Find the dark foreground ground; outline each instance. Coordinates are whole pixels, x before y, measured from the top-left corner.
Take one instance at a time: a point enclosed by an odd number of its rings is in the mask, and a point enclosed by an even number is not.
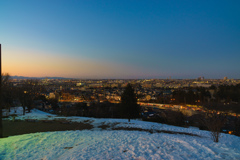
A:
[[[74,122],[70,123],[64,123],[56,121],[43,122],[43,121],[34,122],[22,121],[17,121],[13,122],[13,121],[4,120],[3,123],[3,137],[6,137],[16,135],[20,135],[24,134],[40,132],[57,131],[76,130],[92,129],[93,127],[91,124],[87,123],[78,123]]]
[[[34,121],[14,121],[4,120],[3,123],[3,137],[26,134],[33,133],[42,132],[57,131],[78,130],[86,130],[92,129],[94,128],[90,121],[86,121],[78,123],[79,122],[75,122],[57,121],[53,120],[49,121],[50,120]],[[155,130],[147,129],[135,128],[119,127],[115,127],[116,124],[113,124],[113,126],[103,124],[97,127],[97,128],[101,128],[103,130],[109,129],[114,130],[120,130],[137,131],[141,131],[153,133],[160,133],[177,134],[193,136],[199,136],[191,133],[180,132],[161,130]]]

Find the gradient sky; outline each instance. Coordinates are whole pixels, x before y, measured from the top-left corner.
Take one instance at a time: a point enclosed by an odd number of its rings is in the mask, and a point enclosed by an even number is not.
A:
[[[196,78],[200,76],[207,78],[221,78],[226,77],[240,79],[240,0],[234,0],[143,0],[31,0],[0,0],[0,42],[2,45],[2,71],[11,75],[38,77],[53,76],[73,78],[166,78],[170,76],[173,78]]]

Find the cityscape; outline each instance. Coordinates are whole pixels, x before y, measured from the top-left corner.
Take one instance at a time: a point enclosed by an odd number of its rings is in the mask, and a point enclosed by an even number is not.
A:
[[[221,87],[228,86],[239,86],[240,80],[238,79],[228,79],[226,76],[222,79],[204,79],[204,77],[199,77],[195,79],[169,79],[171,78],[163,79],[92,79],[88,80],[78,79],[63,79],[50,78],[30,79],[26,77],[22,79],[24,77],[14,77],[17,79],[10,79],[7,85],[11,86],[11,91],[20,94],[27,94],[28,92],[34,95],[30,104],[37,108],[47,112],[60,114],[63,104],[72,107],[76,104],[86,104],[90,109],[94,103],[95,104],[108,103],[113,105],[121,103],[122,95],[127,85],[131,83],[135,93],[137,102],[142,108],[142,114],[156,114],[164,110],[173,110],[182,112],[187,117],[197,114],[201,114],[204,112],[211,112],[215,111],[236,117],[239,113],[239,92],[238,90],[234,93],[236,98],[234,96],[226,97],[221,96]],[[15,106],[20,106],[27,102],[17,98],[18,96],[13,94],[12,98]],[[208,105],[211,104],[213,108],[209,110]],[[108,116],[106,117],[119,118],[113,116]],[[225,94],[229,91],[224,90]],[[34,90],[34,86],[38,88]],[[187,97],[183,97],[185,93]],[[216,103],[215,106],[211,103]],[[234,109],[230,106],[235,106]],[[219,106],[225,106],[223,108]],[[107,111],[106,114],[110,114]],[[78,115],[75,112],[74,115]],[[92,115],[95,117],[98,115]]]
[[[60,101],[75,102],[84,102],[82,101],[90,102],[99,101],[101,102],[106,101],[110,101],[114,103],[119,103],[121,99],[121,95],[124,89],[127,85],[129,83],[133,85],[135,89],[136,95],[141,95],[138,99],[139,103],[140,102],[152,101],[157,100],[158,96],[163,95],[172,95],[173,91],[178,89],[199,88],[207,88],[211,95],[208,101],[210,101],[210,99],[214,99],[213,92],[215,91],[209,87],[213,86],[217,88],[217,87],[221,85],[235,85],[240,84],[240,79],[228,79],[225,77],[222,79],[205,79],[201,77],[194,79],[129,79],[92,79],[88,80],[70,79],[58,79],[44,78],[37,80],[40,85],[46,87],[46,92],[42,94],[47,98],[56,98]],[[28,79],[10,79],[11,86],[20,86],[30,80]],[[61,97],[57,94],[63,92]]]
[[[0,160],[31,160],[35,159],[48,160],[86,160],[90,159],[133,160],[149,160],[228,159],[240,159],[240,61],[240,1],[234,0],[227,1],[221,0],[203,1],[181,0],[162,1],[148,0],[123,0],[119,1],[103,0],[80,1],[72,0],[10,0],[0,0],[0,18],[2,22],[0,26]]]
[[[65,134],[71,133],[71,130],[90,130],[87,134],[91,136],[90,140],[87,135],[83,137],[88,142],[97,137],[93,133],[100,129],[98,135],[106,132],[111,134],[111,129],[116,135],[125,130],[144,132],[152,134],[181,134],[193,137],[199,136],[198,131],[205,130],[213,135],[211,139],[216,143],[221,143],[226,138],[220,138],[220,134],[225,137],[227,135],[238,137],[240,133],[239,122],[239,97],[240,79],[229,79],[225,77],[222,79],[204,79],[204,77],[199,77],[195,79],[173,79],[169,78],[165,79],[90,79],[86,80],[82,79],[53,78],[49,77],[44,78],[12,77],[8,75],[3,75],[3,98],[4,106],[2,115],[5,132],[3,132],[4,137],[19,135],[30,132],[36,132],[51,131],[56,134],[68,125],[68,128]],[[132,103],[130,98],[126,103],[130,102],[130,106],[124,102],[125,96],[131,97],[127,91],[129,86],[136,101]],[[179,131],[175,128],[167,128],[177,126],[184,129],[195,127],[197,131]],[[135,104],[136,102],[137,108],[131,114],[128,114],[129,109]],[[115,151],[119,157],[125,156],[123,153],[128,151],[128,149],[119,152]],[[130,128],[121,126],[124,124],[134,124]],[[33,131],[25,131],[26,124]],[[57,144],[62,143],[59,139],[56,139]],[[161,130],[163,124],[168,126]],[[125,105],[128,106],[127,110],[123,110]],[[100,150],[100,145],[94,150]],[[94,152],[91,155],[100,156]],[[119,141],[124,139],[121,135]],[[48,140],[46,144],[53,143]],[[145,121],[146,127],[142,126]],[[10,127],[14,131],[9,131]],[[153,143],[151,140],[147,143]],[[114,131],[115,130],[124,130],[122,131]],[[179,147],[176,143],[174,146]],[[57,150],[53,149],[55,153],[59,148]],[[115,157],[115,153],[111,155]],[[140,133],[133,133],[137,135]],[[43,155],[37,154],[41,157]],[[102,143],[106,142],[101,140]],[[78,140],[68,137],[71,139]]]

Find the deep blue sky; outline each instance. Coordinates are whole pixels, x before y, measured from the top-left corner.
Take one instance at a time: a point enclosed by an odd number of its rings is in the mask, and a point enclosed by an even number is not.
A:
[[[0,30],[0,43],[2,44],[3,64],[3,71],[12,75],[31,76],[58,76],[78,78],[166,78],[170,76],[173,78],[196,78],[200,76],[207,78],[222,78],[226,76],[229,78],[240,78],[240,0],[223,0],[191,0],[187,1],[181,0],[159,0],[153,1],[147,0],[143,1],[139,0],[105,0],[101,1],[73,0],[2,0],[0,3],[0,17],[1,21]]]

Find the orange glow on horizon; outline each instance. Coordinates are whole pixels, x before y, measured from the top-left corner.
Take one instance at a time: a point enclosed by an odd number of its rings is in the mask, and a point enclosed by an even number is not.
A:
[[[53,54],[44,54],[39,52],[27,51],[4,51],[3,62],[3,73],[8,73],[12,76],[18,75],[16,76],[37,77],[44,77],[48,76],[53,77],[81,78],[95,78],[114,77],[112,78],[119,77],[126,78],[130,76],[138,75],[142,75],[144,72],[139,69],[136,69],[130,66],[125,66],[109,62],[92,60],[80,57],[70,57],[61,55]]]

